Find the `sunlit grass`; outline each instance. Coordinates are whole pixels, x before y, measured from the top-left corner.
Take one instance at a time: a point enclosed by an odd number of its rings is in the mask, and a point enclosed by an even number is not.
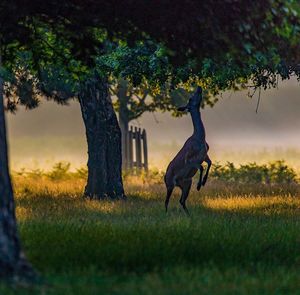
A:
[[[128,197],[128,201],[96,201],[87,200],[82,197],[85,183],[83,179],[73,179],[53,181],[43,177],[37,179],[18,176],[14,178],[17,206],[16,210],[24,249],[30,260],[46,279],[47,284],[32,290],[22,290],[12,293],[0,285],[0,294],[153,294],[153,290],[158,294],[293,294],[299,288],[300,276],[298,270],[300,263],[300,203],[299,184],[277,186],[229,184],[213,181],[199,192],[195,191],[194,186],[188,201],[191,216],[187,217],[179,205],[180,193],[177,189],[172,197],[168,215],[164,210],[165,189],[163,184],[140,178],[128,178],[125,184]]]
[[[238,211],[242,210],[255,211],[259,211],[262,213],[268,213],[271,211],[272,214],[279,213],[286,213],[287,209],[289,215],[300,213],[300,202],[300,198],[289,196],[291,195],[278,195],[280,196],[260,197],[262,196],[248,197],[235,196],[227,198],[219,198],[217,199],[205,198],[202,203],[205,207],[217,210]]]

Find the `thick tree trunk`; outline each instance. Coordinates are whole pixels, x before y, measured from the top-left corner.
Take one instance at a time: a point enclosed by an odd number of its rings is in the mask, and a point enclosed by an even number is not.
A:
[[[31,266],[27,261],[21,249],[19,237],[17,229],[13,192],[9,173],[8,164],[6,132],[4,112],[3,85],[3,81],[0,76],[0,278],[18,277],[28,279],[32,279],[35,275]],[[0,67],[1,65],[1,56],[0,58]]]
[[[109,114],[111,114],[111,118],[108,122],[107,131],[107,138],[108,142],[107,151],[107,159],[109,159],[108,164],[108,180],[107,191],[109,196],[113,198],[125,198],[123,185],[122,178],[122,162],[121,139],[121,133],[117,118],[114,110],[112,105],[110,96],[107,96],[108,102],[108,106]]]
[[[108,90],[108,84],[106,80],[102,79],[96,74],[87,80],[82,86],[79,98],[83,118],[86,130],[86,134],[88,147],[88,178],[87,183],[84,195],[91,198],[100,199],[108,197],[114,199],[125,198],[122,179],[121,168],[122,164],[121,149],[121,133]]]

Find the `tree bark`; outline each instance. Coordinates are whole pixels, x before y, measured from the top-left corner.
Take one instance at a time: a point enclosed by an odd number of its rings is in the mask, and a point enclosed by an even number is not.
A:
[[[128,82],[122,79],[120,79],[118,84],[117,95],[119,102],[119,121],[121,132],[121,137],[122,139],[121,144],[122,150],[123,168],[124,170],[128,169],[129,166],[127,162],[128,161],[127,156],[127,141],[129,122],[128,106],[127,105],[128,101],[127,90],[128,86]]]
[[[88,177],[84,195],[89,198],[100,199],[107,198],[116,199],[125,198],[122,179],[121,133],[109,93],[107,80],[99,77],[96,73],[82,84],[79,99],[83,120],[85,125],[88,148]]]
[[[127,136],[128,138],[129,120],[127,116],[126,117],[126,113],[121,107],[119,110],[119,121],[121,133],[121,139],[122,139],[121,143],[122,149],[122,156],[123,170],[125,170],[129,168],[127,156],[128,152],[127,151],[128,148],[127,143],[128,141]]]
[[[4,95],[3,89],[4,85],[3,80],[0,76],[0,278],[8,278],[10,277],[26,279],[34,279],[35,274],[31,266],[27,261],[21,249],[19,236],[16,223],[14,199],[10,176],[9,174],[7,150],[6,131],[4,112]],[[1,65],[1,55],[0,57],[0,67]]]

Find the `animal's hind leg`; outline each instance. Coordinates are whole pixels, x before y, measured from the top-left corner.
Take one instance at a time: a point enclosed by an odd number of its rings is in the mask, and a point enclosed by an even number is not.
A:
[[[201,187],[202,183],[202,178],[204,169],[202,165],[200,165],[199,170],[200,174],[198,183],[197,184],[197,191],[199,191]]]
[[[207,155],[204,161],[208,164],[208,166],[206,170],[206,172],[203,178],[202,185],[203,186],[204,186],[207,180],[210,168],[212,164],[212,162],[209,157],[208,155]]]
[[[174,187],[173,186],[171,187],[167,187],[167,193],[165,203],[165,209],[167,213],[168,208],[169,200],[173,191]]]
[[[182,194],[180,199],[180,203],[182,206],[185,212],[189,215],[189,212],[186,206],[186,201],[188,197],[191,188],[192,180],[193,179],[190,179],[183,181],[181,186]]]

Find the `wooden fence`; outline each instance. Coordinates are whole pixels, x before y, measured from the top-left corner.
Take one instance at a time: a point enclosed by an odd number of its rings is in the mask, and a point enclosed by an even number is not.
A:
[[[141,130],[141,128],[134,127],[133,129],[132,125],[128,131],[122,134],[122,153],[123,169],[127,170],[131,170],[139,172],[143,170],[148,171],[148,155],[147,138],[146,129]]]

